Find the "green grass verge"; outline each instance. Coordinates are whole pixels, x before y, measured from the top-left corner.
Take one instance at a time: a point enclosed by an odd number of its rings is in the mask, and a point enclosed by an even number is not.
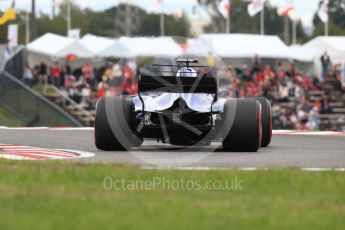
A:
[[[46,86],[46,90],[44,90],[44,86],[40,85],[34,85],[33,87],[33,91],[34,90],[40,94],[45,95],[50,95],[54,94],[52,95],[59,93],[59,89],[58,91],[54,86],[50,85],[48,85]]]
[[[33,125],[40,126],[49,126],[47,127],[56,126],[76,126],[70,120],[58,112],[48,104],[41,100],[36,97],[35,95],[28,91],[21,88],[14,88],[7,91],[2,97],[3,103],[11,107],[16,111],[24,116],[28,120],[26,121],[31,121],[35,119],[38,114],[39,121]]]
[[[316,229],[343,229],[345,217],[345,173],[339,172],[303,172],[295,169],[260,171],[253,172],[232,170],[212,171],[201,171],[143,170],[133,167],[116,165],[86,164],[79,164],[60,162],[16,162],[0,161],[0,229],[7,229],[159,229]],[[170,191],[167,184],[176,181],[192,181],[204,186],[209,181],[218,181],[224,185],[235,178],[241,181],[241,189],[236,190],[196,189],[189,191],[180,184],[180,189]],[[110,177],[114,180],[120,180],[125,179],[127,187],[130,181],[146,181],[165,180],[164,184],[156,185],[156,189],[118,190],[113,188],[109,191],[104,188],[103,182],[105,177]]]
[[[10,112],[4,108],[0,106],[0,126],[11,126],[13,127],[17,126],[21,126],[25,123],[20,119],[18,117],[18,116]]]

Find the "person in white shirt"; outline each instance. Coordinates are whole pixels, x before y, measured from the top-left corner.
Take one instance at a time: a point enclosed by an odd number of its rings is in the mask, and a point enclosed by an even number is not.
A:
[[[34,79],[32,71],[30,67],[28,66],[30,65],[25,65],[24,68],[24,76],[23,76],[25,84],[27,84],[31,89],[33,84]]]

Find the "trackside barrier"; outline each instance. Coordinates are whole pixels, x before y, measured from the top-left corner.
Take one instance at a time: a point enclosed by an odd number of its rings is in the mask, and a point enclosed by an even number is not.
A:
[[[25,121],[27,126],[63,126],[82,127],[83,125],[77,120],[65,111],[44,97],[32,90],[22,82],[12,75],[5,71],[0,72],[0,104],[16,114]]]
[[[83,125],[76,119],[61,108],[46,98],[35,92],[21,81],[23,75],[23,71],[25,51],[24,47],[18,47],[17,51],[6,61],[2,62],[0,73],[0,104],[16,114],[24,121],[26,126],[63,126],[82,127]]]
[[[25,54],[26,56],[25,49],[22,47],[18,47],[16,51],[12,54],[10,59],[3,63],[5,65],[1,67],[8,73],[19,80],[22,79],[23,73],[23,68],[25,64],[25,58],[24,60]]]

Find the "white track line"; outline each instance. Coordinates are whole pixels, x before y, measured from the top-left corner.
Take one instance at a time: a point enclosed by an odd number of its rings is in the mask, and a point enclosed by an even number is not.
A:
[[[80,128],[49,128],[46,130],[61,131],[92,131],[95,129],[92,127],[82,127]]]
[[[80,155],[77,157],[73,157],[76,158],[88,158],[93,157],[96,155],[93,153],[82,151],[77,150],[61,149],[56,149],[56,150],[69,152],[74,153]]]
[[[297,130],[273,130],[273,134],[276,135],[304,135],[327,136],[345,136],[345,133],[343,132],[325,131],[315,131]]]
[[[32,158],[25,157],[16,155],[8,154],[0,154],[0,158],[11,160],[32,160]]]
[[[0,129],[5,130],[44,130],[49,128],[47,127],[12,127],[0,126]]]
[[[303,171],[336,171],[345,172],[345,168],[302,168]]]
[[[196,171],[202,171],[221,170],[231,170],[250,171],[263,171],[270,170],[270,168],[263,168],[249,167],[231,168],[227,168],[207,167],[156,167],[152,166],[154,167],[141,167],[141,169],[148,170],[177,170]],[[345,168],[298,168],[298,170],[312,172],[335,171],[338,172],[345,172]],[[281,170],[284,170],[288,168],[286,168],[281,168]]]
[[[0,126],[0,130],[43,130],[60,131],[90,131],[95,129],[92,127],[80,127],[76,128],[70,127],[12,127]]]

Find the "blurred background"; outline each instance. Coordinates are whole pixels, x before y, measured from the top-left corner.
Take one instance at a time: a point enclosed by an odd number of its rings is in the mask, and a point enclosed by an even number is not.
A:
[[[137,91],[136,79],[140,70],[145,64],[185,56],[198,57],[201,61],[214,68],[222,92],[226,91],[228,96],[237,97],[266,96],[273,103],[273,129],[292,129],[345,131],[345,6],[343,0],[188,0],[181,1],[165,0],[125,0],[121,1],[105,0],[0,0],[0,59],[1,63],[0,82],[0,126],[43,126],[72,127],[93,126],[96,100],[107,95],[135,95]],[[218,62],[226,63],[219,68]]]

